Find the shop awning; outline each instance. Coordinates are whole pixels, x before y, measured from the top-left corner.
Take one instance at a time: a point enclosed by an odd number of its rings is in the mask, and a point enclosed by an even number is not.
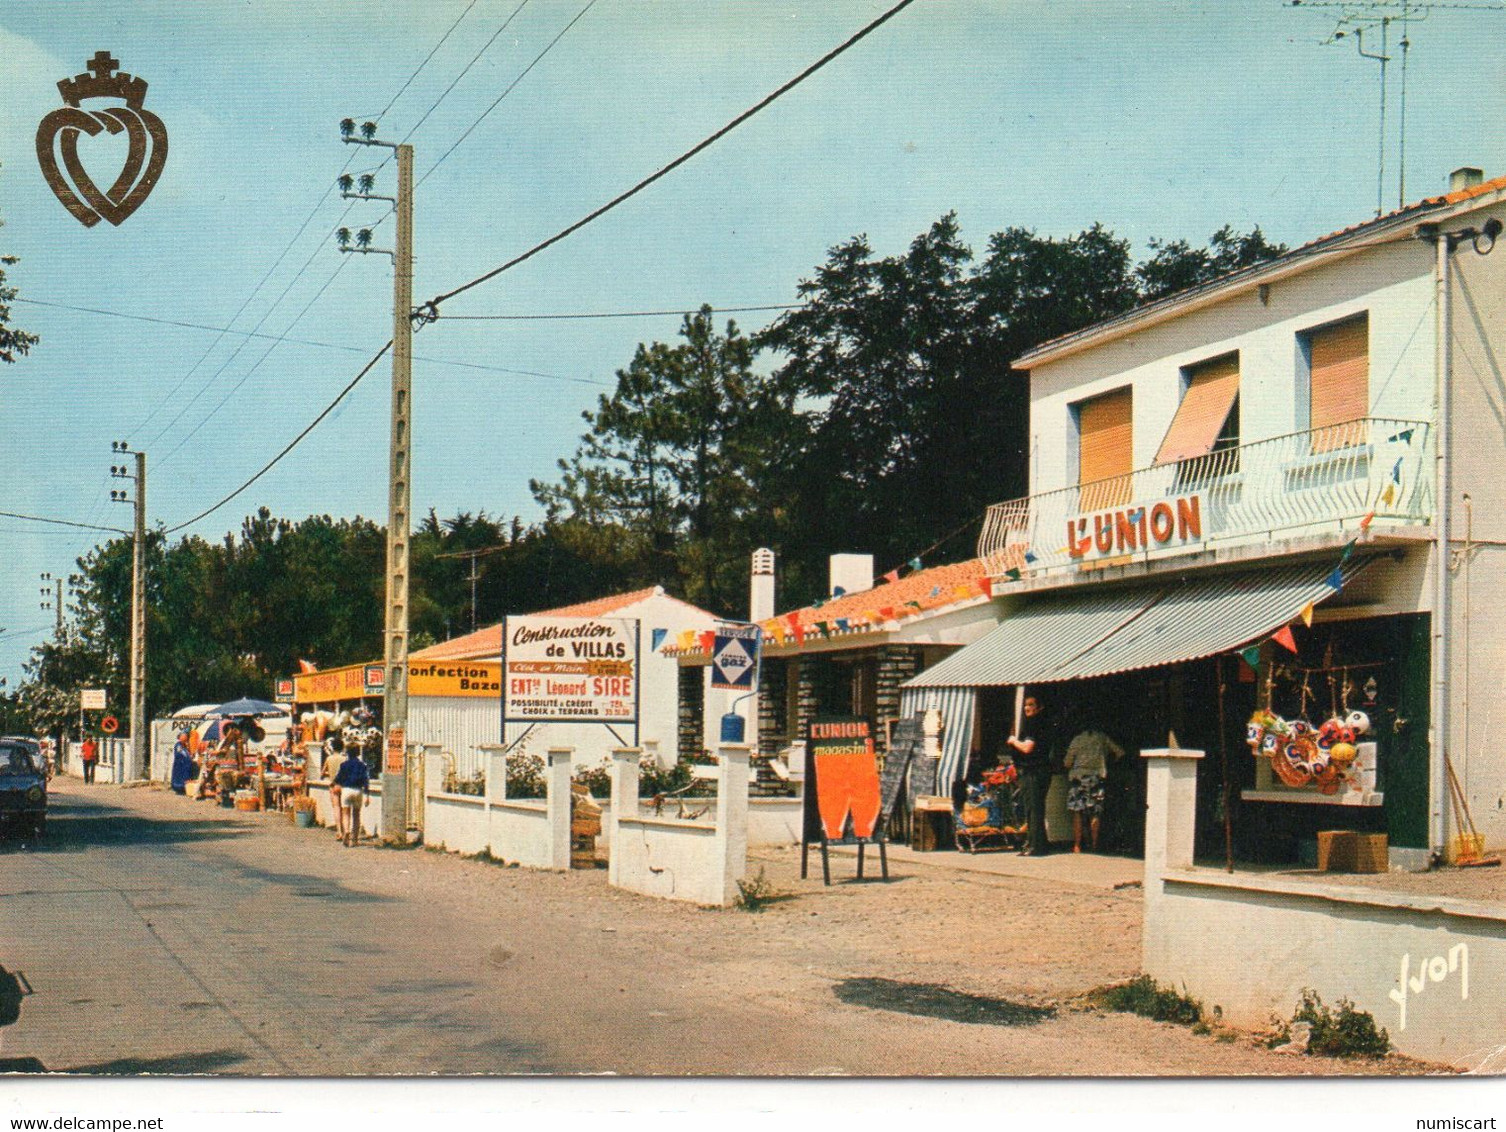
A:
[[[1181,579],[1157,585],[1046,595],[1006,618],[994,631],[910,680],[906,687],[980,686],[1030,684],[1088,678],[1211,656],[1241,647],[1294,620],[1308,603],[1318,603],[1337,592],[1331,583],[1332,562],[1278,567]],[[1356,559],[1342,568],[1345,581],[1365,565]]]

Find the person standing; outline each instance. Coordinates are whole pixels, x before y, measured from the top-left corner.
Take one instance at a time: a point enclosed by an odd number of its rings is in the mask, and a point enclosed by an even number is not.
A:
[[[1090,851],[1098,852],[1102,816],[1105,800],[1108,762],[1124,757],[1125,751],[1101,729],[1091,726],[1073,738],[1068,746],[1064,762],[1068,776],[1067,809],[1072,812],[1074,841],[1073,853],[1081,853],[1084,819],[1089,823]]]
[[[98,756],[98,745],[93,736],[87,736],[81,746],[80,755],[83,771],[83,780],[85,784],[93,784],[95,777],[95,773]]]
[[[335,782],[344,759],[342,739],[337,733],[329,737],[325,744],[326,753],[321,771],[323,778],[329,781],[330,801],[337,830],[337,839],[344,841],[346,834],[345,810],[342,804],[341,787]]]
[[[345,844],[349,847],[356,846],[361,836],[362,812],[369,789],[369,771],[356,746],[350,745],[335,777],[335,782],[340,788],[341,805],[345,812],[346,832]]]
[[[1042,856],[1050,852],[1045,825],[1045,804],[1051,781],[1053,740],[1038,697],[1028,693],[1023,700],[1023,715],[1017,732],[1005,741],[1022,781],[1025,798],[1028,842],[1023,855]]]
[[[186,795],[186,786],[195,777],[197,770],[190,748],[191,728],[184,727],[179,730],[172,754],[170,785],[173,792],[180,795]]]

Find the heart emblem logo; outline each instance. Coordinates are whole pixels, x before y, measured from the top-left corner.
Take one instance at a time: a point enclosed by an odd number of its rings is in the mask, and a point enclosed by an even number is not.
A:
[[[43,117],[36,135],[37,155],[45,180],[64,207],[87,228],[103,219],[117,227],[145,201],[160,177],[168,152],[167,130],[159,118],[142,106],[148,85],[145,80],[114,70],[119,64],[107,51],[99,51],[86,65],[89,72],[57,83],[65,105]],[[78,157],[78,136],[117,135],[125,131],[129,147],[124,166],[109,190],[100,190]],[[80,108],[81,101],[93,98],[119,98],[126,104],[89,111]]]

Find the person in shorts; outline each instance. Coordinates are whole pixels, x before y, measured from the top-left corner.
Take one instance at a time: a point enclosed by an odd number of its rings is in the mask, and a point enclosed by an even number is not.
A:
[[[357,747],[350,745],[335,777],[335,783],[340,789],[340,801],[344,814],[346,847],[353,847],[358,843],[361,833],[362,812],[369,789],[369,771]]]
[[[1098,851],[1105,798],[1108,761],[1124,757],[1124,750],[1102,730],[1091,726],[1074,737],[1068,746],[1064,762],[1068,777],[1067,807],[1073,818],[1074,853],[1082,853],[1083,829],[1085,819],[1089,828],[1090,852]]]
[[[342,805],[341,788],[335,781],[344,759],[342,738],[336,734],[330,736],[325,744],[325,756],[322,768],[322,776],[330,782],[330,802],[337,830],[337,838],[343,841],[346,835],[345,811]]]

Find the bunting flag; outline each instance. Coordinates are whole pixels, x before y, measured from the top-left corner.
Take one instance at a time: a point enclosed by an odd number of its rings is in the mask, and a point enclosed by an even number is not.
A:
[[[882,575],[882,578],[885,583],[893,583],[899,581],[899,570],[897,568]]]
[[[1396,461],[1391,473],[1391,482],[1399,484],[1401,481],[1401,470],[1404,459],[1399,457]]]
[[[786,629],[782,623],[776,623],[772,626],[771,635],[777,644],[783,646],[789,637]]]
[[[1310,602],[1301,610],[1300,616],[1306,627],[1311,628],[1313,622],[1314,608],[1314,603]]]
[[[844,587],[838,585],[832,587],[832,600],[845,596],[847,592]]]
[[[823,598],[814,601],[811,608],[820,609],[825,604],[827,599]]]
[[[677,640],[677,648],[683,651],[688,651],[694,646],[695,638],[695,630],[686,630],[679,633]]]
[[[1027,564],[1032,564],[1039,560],[1037,558],[1031,551],[1027,550],[1024,553],[1024,559]]]
[[[785,622],[792,628],[798,627],[800,621],[799,612],[795,611],[784,615]]]
[[[934,599],[941,595],[942,586],[937,585],[932,588],[929,594],[930,598]]]
[[[913,608],[919,612],[922,608],[920,602],[913,600],[904,602],[905,606]]]
[[[980,576],[974,583],[979,593],[986,597],[992,597],[992,588],[989,579],[985,576]]]
[[[793,627],[794,638],[798,644],[803,644],[806,637],[806,633],[804,627],[797,623]]]
[[[1250,645],[1240,651],[1240,655],[1244,662],[1253,669],[1258,669],[1260,665],[1260,650],[1258,645]]]
[[[895,620],[896,616],[896,611],[894,606],[885,606],[878,609],[878,614],[882,621],[887,622]]]
[[[1396,495],[1396,485],[1393,483],[1388,483],[1381,494],[1381,502],[1388,506],[1394,503]]]
[[[653,628],[651,634],[651,651],[658,651],[668,634],[668,630],[664,628]]]
[[[1340,591],[1343,587],[1343,580],[1341,567],[1335,567],[1326,578],[1326,584],[1335,591]]]
[[[953,587],[953,595],[954,599],[964,599],[970,596],[972,592],[970,586],[960,584]]]
[[[849,628],[850,623],[847,618],[837,618],[835,623],[839,631],[846,632]]]
[[[1295,654],[1299,651],[1297,647],[1293,633],[1289,626],[1284,626],[1272,635],[1272,639],[1291,652]]]
[[[1390,442],[1402,441],[1410,444],[1414,432],[1414,428],[1408,428],[1388,438]]]
[[[823,621],[814,622],[812,628],[820,634],[822,638],[829,638],[830,632],[828,623]]]
[[[920,571],[923,567],[922,559],[919,557],[910,559],[907,564],[912,571]]]
[[[1371,510],[1360,520],[1359,529],[1363,531],[1368,530],[1375,516],[1375,511]]]
[[[715,632],[707,630],[699,634],[699,638],[700,650],[705,653],[710,654],[714,646]]]
[[[1021,569],[1012,567],[1006,571],[1006,576],[1013,581],[1019,581],[1022,577]]]

